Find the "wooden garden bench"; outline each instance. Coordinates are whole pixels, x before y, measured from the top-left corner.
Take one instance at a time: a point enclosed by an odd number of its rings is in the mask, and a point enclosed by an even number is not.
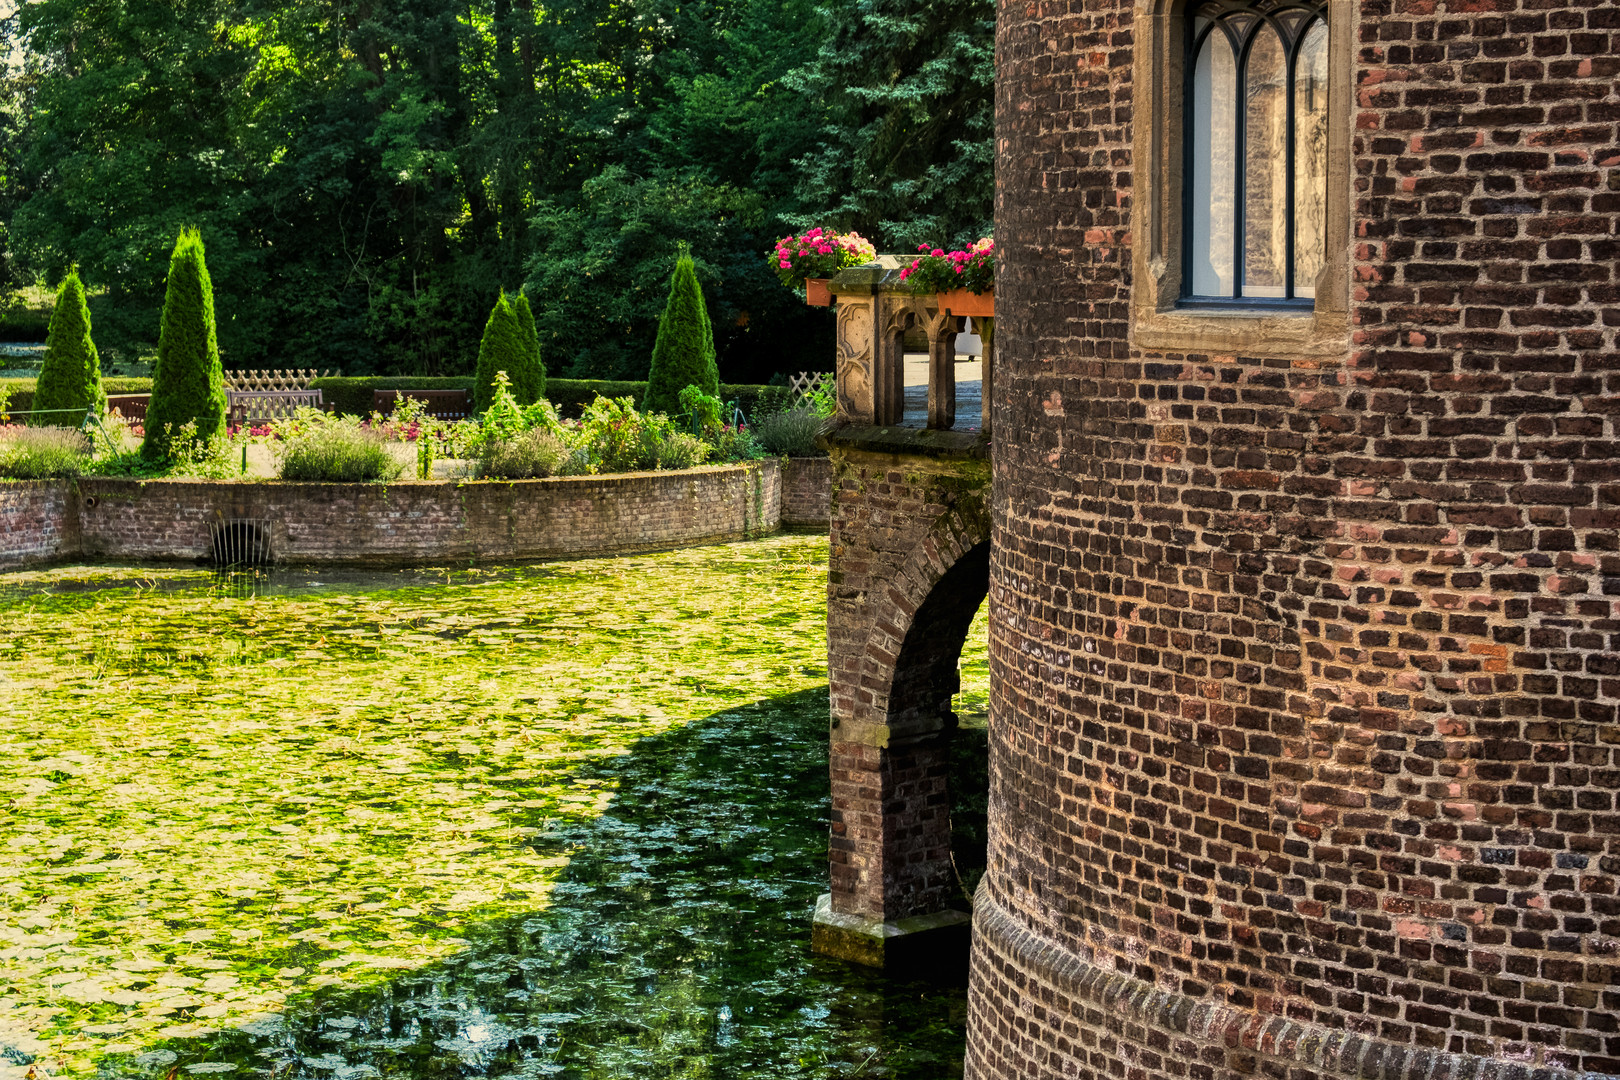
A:
[[[141,422],[145,420],[150,394],[131,394],[127,395],[109,395],[107,399],[107,410],[109,414],[116,410],[126,421]]]
[[[472,405],[470,391],[456,389],[440,390],[401,389],[397,390],[376,390],[373,394],[373,410],[384,415],[390,414],[400,397],[421,401],[426,405],[428,414],[436,419],[448,421],[466,419],[472,415]]]

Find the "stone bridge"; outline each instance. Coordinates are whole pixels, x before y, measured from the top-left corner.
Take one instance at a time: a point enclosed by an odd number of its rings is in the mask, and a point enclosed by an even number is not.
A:
[[[965,963],[969,915],[950,906],[961,892],[952,858],[948,754],[958,721],[952,710],[960,651],[988,587],[991,476],[988,407],[980,430],[955,429],[955,336],[964,322],[936,297],[911,295],[898,280],[899,261],[887,256],[877,265],[844,270],[832,283],[837,310],[837,416],[827,440],[833,463],[828,625],[831,695],[831,891],[818,902],[813,935],[816,950],[874,966],[889,967],[942,956]],[[904,337],[921,329],[929,343],[926,426],[904,426]],[[982,396],[988,406],[994,365],[994,319],[974,320],[984,344]]]

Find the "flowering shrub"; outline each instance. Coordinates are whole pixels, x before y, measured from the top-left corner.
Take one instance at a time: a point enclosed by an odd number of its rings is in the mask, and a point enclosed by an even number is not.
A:
[[[946,251],[923,244],[918,247],[923,254],[901,271],[900,278],[918,293],[938,293],[956,289],[965,289],[974,293],[984,293],[994,287],[994,240],[986,236],[965,250]]]
[[[843,268],[869,262],[876,258],[876,251],[872,244],[854,232],[839,234],[817,227],[802,235],[786,237],[778,240],[769,258],[772,266],[780,280],[790,288],[801,288],[808,278],[829,278]]]
[[[271,424],[250,424],[246,426],[235,424],[228,425],[226,429],[227,436],[234,438],[241,436],[252,438],[276,438],[275,430]],[[131,431],[135,430],[138,425],[131,425]]]

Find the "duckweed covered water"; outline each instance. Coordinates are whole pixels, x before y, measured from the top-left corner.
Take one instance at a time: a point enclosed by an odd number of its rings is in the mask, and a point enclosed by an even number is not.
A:
[[[11,800],[0,831],[0,1078],[37,1061],[68,1072],[125,1075],[413,1076],[722,1077],[952,1076],[960,1073],[962,989],[902,984],[808,955],[808,909],[825,882],[825,539],[787,537],[631,559],[370,579],[290,575],[222,589],[192,570],[81,569],[8,576],[0,587],[0,763]],[[982,647],[969,653],[963,700],[983,694]]]

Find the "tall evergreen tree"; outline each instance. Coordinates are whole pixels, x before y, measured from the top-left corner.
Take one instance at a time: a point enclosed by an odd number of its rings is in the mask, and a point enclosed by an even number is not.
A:
[[[650,367],[644,410],[673,415],[681,411],[679,393],[691,384],[712,396],[719,396],[719,383],[712,328],[701,288],[690,253],[683,244],[670,280],[668,299],[660,319]]]
[[[509,372],[514,396],[522,404],[530,404],[544,397],[546,385],[546,371],[540,348],[535,319],[526,293],[520,289],[510,303],[520,326],[522,340],[527,353],[526,360],[518,372]]]
[[[92,339],[90,315],[83,286],[76,271],[71,271],[63,282],[50,320],[43,364],[38,378],[32,407],[36,414],[30,422],[53,426],[75,426],[87,411],[105,412],[106,402],[97,350]]]
[[[496,374],[504,372],[513,385],[514,397],[517,397],[514,374],[524,368],[529,356],[520,321],[503,292],[488,318],[479,349],[473,395],[474,411],[481,413],[488,409],[493,400]]]
[[[227,403],[217,337],[212,285],[206,264],[204,244],[198,230],[183,230],[171,255],[151,397],[148,405],[142,454],[150,460],[173,456],[175,435],[188,423],[196,423],[196,439],[204,440],[224,431]]]
[[[819,147],[794,162],[801,169],[797,197],[808,212],[787,217],[802,226],[833,222],[874,239],[881,250],[912,251],[919,242],[964,244],[990,233],[994,188],[994,47],[995,5],[993,0],[866,0],[829,7],[830,25],[816,59],[784,77],[785,85],[827,105]]]

